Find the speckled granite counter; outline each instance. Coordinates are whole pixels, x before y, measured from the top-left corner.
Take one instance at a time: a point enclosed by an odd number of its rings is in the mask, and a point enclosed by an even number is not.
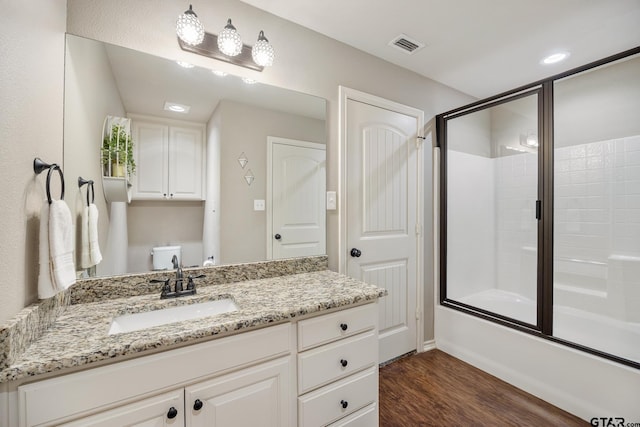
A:
[[[383,289],[326,270],[271,278],[205,286],[199,285],[197,295],[168,300],[160,300],[157,294],[152,294],[77,304],[68,306],[47,331],[24,351],[16,361],[0,372],[0,383],[111,359],[115,362],[120,357],[154,349],[169,349],[176,345],[218,335],[243,332],[252,328],[287,321],[297,317],[374,300],[387,294]],[[123,314],[226,297],[233,299],[239,307],[238,311],[205,318],[160,326],[138,331],[114,335],[107,335],[113,317]]]

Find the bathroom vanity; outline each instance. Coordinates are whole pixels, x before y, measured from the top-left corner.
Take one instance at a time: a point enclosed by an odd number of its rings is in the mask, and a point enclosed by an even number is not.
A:
[[[17,362],[0,372],[2,403],[10,415],[0,419],[0,423],[20,427],[57,425],[80,426],[144,425],[173,426],[375,426],[378,419],[378,364],[377,299],[386,294],[383,289],[325,270],[255,280],[200,286],[195,296],[160,301],[157,295],[141,295],[111,300],[69,305],[45,334],[26,349]],[[192,320],[166,324],[131,332],[109,335],[108,330],[113,318],[123,314],[219,299],[233,299],[238,310]]]

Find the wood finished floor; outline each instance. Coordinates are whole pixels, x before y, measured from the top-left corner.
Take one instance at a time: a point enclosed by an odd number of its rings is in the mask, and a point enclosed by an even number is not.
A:
[[[589,423],[561,410],[556,407],[486,373],[439,350],[433,350],[401,359],[380,369],[380,427],[467,426],[529,426],[533,427],[580,426],[589,426]]]

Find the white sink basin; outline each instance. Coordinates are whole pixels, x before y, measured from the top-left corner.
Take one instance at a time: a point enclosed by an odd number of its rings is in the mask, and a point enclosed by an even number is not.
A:
[[[226,298],[217,300],[172,307],[151,311],[122,315],[113,319],[108,334],[110,335],[140,330],[156,326],[222,314],[237,311],[238,307],[232,299]]]

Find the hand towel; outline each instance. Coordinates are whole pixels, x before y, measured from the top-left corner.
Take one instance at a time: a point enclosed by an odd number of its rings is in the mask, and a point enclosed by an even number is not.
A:
[[[42,207],[40,215],[39,242],[39,265],[38,288],[38,298],[43,299],[50,298],[56,294],[57,290],[54,284],[51,274],[49,247],[49,203],[45,200]]]
[[[100,251],[98,239],[98,210],[96,204],[90,204],[89,206],[84,208],[81,217],[81,268],[89,268],[98,264],[102,259],[101,251]]]
[[[85,206],[82,211],[80,221],[81,219],[81,246],[80,244],[81,258],[80,262],[82,268],[86,269],[92,267],[91,260],[90,248],[89,239],[89,208]]]
[[[73,257],[73,227],[71,214],[66,203],[62,200],[57,200],[52,202],[49,208],[49,250],[51,262],[51,268],[54,285],[58,291],[66,289],[76,281],[76,275]]]
[[[98,240],[98,217],[99,213],[98,209],[96,205],[92,203],[89,207],[89,225],[89,242],[91,259],[92,265],[96,265],[100,263],[102,259],[101,253]]]

